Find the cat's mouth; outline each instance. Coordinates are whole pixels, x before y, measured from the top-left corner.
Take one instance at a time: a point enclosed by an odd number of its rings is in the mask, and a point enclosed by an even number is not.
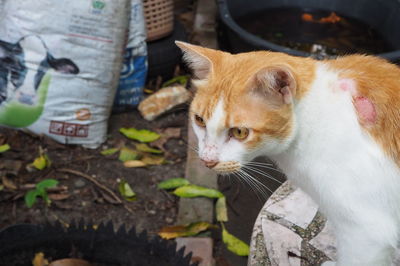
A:
[[[236,172],[240,170],[241,166],[241,165],[239,162],[235,161],[227,161],[225,162],[218,162],[212,169],[219,173],[227,174]]]

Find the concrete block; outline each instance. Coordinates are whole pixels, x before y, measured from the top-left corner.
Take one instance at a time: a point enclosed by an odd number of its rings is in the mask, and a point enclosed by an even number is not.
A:
[[[199,266],[214,266],[214,261],[212,256],[213,246],[213,242],[211,238],[207,237],[189,237],[185,238],[176,238],[177,246],[177,250],[178,250],[185,245],[185,255],[192,251],[192,262],[199,262]]]

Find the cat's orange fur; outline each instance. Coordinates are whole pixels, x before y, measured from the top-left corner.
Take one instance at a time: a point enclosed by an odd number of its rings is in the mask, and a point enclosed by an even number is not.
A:
[[[315,77],[316,60],[308,58],[295,57],[280,53],[264,52],[266,51],[244,53],[235,55],[197,46],[182,47],[180,48],[193,50],[208,59],[211,65],[211,70],[206,79],[196,83],[198,91],[196,98],[191,107],[192,112],[201,110],[200,116],[206,120],[210,118],[219,98],[224,98],[225,108],[227,115],[225,123],[225,128],[236,127],[251,127],[254,132],[254,137],[245,144],[251,148],[257,146],[261,139],[260,131],[277,139],[283,139],[292,131],[291,105],[285,105],[281,108],[270,108],[260,99],[256,99],[245,93],[253,84],[253,78],[259,70],[269,66],[279,65],[288,68],[293,75],[296,82],[295,100],[299,101],[306,94]],[[340,78],[355,80],[358,96],[364,96],[371,101],[376,111],[376,122],[372,125],[366,125],[360,121],[363,127],[381,146],[388,155],[400,166],[400,69],[395,65],[389,63],[385,60],[370,56],[352,55],[333,60],[324,61],[327,67],[340,73]],[[206,107],[202,106],[204,102],[208,103]]]

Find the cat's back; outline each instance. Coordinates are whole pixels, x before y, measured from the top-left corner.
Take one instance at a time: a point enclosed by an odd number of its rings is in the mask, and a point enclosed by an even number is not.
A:
[[[380,145],[387,154],[392,157],[398,166],[400,166],[400,67],[389,62],[383,59],[372,56],[355,55],[351,55],[332,60],[326,62],[329,68],[338,73],[339,79],[346,80],[354,82],[355,90],[353,93],[353,103],[356,108],[360,108],[358,113],[359,119],[364,113],[371,116],[371,120],[366,122],[360,119],[360,124]]]

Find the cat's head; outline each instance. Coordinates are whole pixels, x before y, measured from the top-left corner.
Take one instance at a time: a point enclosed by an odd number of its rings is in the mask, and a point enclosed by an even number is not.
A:
[[[260,52],[245,53],[234,55],[227,53],[181,42],[175,42],[184,51],[184,59],[192,69],[194,76],[192,82],[196,89],[196,93],[190,108],[190,116],[194,131],[198,139],[199,156],[206,166],[222,173],[228,173],[237,171],[248,162],[257,156],[277,154],[285,150],[291,142],[295,134],[295,118],[293,110],[293,104],[298,83],[292,64],[287,63],[285,55],[276,53]]]

